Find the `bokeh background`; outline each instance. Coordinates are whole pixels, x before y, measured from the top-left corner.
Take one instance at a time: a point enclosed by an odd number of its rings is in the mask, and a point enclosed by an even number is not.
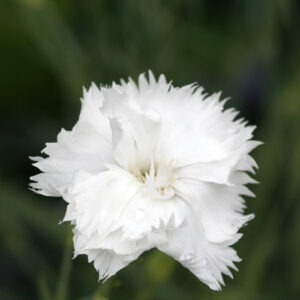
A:
[[[300,101],[300,0],[253,0],[249,1],[195,0],[126,0],[122,1],[104,0],[93,1],[49,0],[0,0],[0,137],[0,299],[9,300],[73,300],[128,299],[146,300],[153,299],[191,300],[198,299],[246,300],[259,299],[300,299]],[[234,273],[234,280],[225,277],[226,285],[221,292],[213,292],[171,258],[153,249],[103,284],[97,283],[97,273],[84,256],[71,260],[73,252],[70,225],[57,223],[64,217],[65,205],[62,199],[41,197],[28,190],[29,177],[37,173],[28,160],[28,155],[38,155],[46,142],[55,141],[60,128],[71,129],[78,117],[82,86],[88,87],[92,81],[105,84],[130,76],[136,79],[138,74],[151,68],[156,75],[163,73],[177,85],[199,82],[209,93],[222,90],[224,97],[232,97],[227,106],[235,106],[250,123],[258,126],[255,137],[265,143],[252,153],[260,167],[256,177],[261,183],[252,187],[257,197],[248,199],[248,212],[256,213],[256,218],[242,230],[244,236],[235,247],[243,260],[238,266],[239,272]]]

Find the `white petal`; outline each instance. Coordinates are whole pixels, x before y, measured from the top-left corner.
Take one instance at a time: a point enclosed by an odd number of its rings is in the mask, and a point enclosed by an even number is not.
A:
[[[163,161],[167,161],[173,158],[173,167],[178,167],[196,163],[203,163],[220,161],[234,158],[238,160],[242,154],[250,152],[258,144],[248,144],[245,142],[252,137],[253,128],[246,127],[238,121],[233,122],[236,112],[229,110],[223,112],[223,103],[219,101],[219,94],[213,95],[204,100],[204,95],[198,94],[197,90],[193,95],[194,87],[192,86],[179,90],[172,90],[162,99],[153,95],[151,105],[161,116],[161,132],[157,147],[156,156]]]
[[[93,175],[83,172],[78,173],[74,181],[73,185],[69,190],[69,195],[73,196],[71,203],[76,209],[71,216],[70,213],[65,220],[74,221],[76,229],[86,236],[89,236],[96,232],[100,240],[104,239],[110,232],[117,229],[115,224],[123,210],[128,204],[131,198],[138,192],[140,185],[130,173],[117,168],[103,172],[102,172],[97,175]]]
[[[82,100],[82,105],[80,114],[78,122],[81,123],[88,123],[95,128],[104,139],[109,139],[110,135],[109,124],[107,118],[100,113],[100,109],[103,105],[104,99],[105,101],[102,91],[93,83],[88,91],[84,90],[84,94]]]
[[[242,215],[241,213],[244,207],[244,201],[239,195],[239,189],[232,187],[210,183],[201,182],[189,179],[184,179],[186,180],[177,181],[174,185],[178,195],[182,197],[191,205],[198,216],[199,223],[201,223],[203,228],[205,237],[211,242],[218,243],[232,244],[237,239],[236,234],[240,227],[253,218],[253,215]]]
[[[144,92],[149,88],[149,84],[147,79],[146,78],[144,73],[141,73],[139,76],[138,80],[138,84],[140,92]]]
[[[205,237],[204,232],[198,217],[187,204],[185,207],[185,213],[187,217],[185,225],[169,231],[167,233],[168,242],[158,247],[158,249],[171,256],[187,268],[203,282],[207,284],[212,290],[220,290],[221,288],[220,284],[223,284],[222,273],[232,277],[231,273],[228,267],[235,268],[233,263],[240,260],[237,256],[235,251],[230,247],[219,244],[209,242]]]
[[[205,162],[201,162],[187,165],[175,168],[175,172],[178,179],[184,178],[195,179],[201,181],[212,182],[222,184],[231,184],[230,177],[231,173],[233,169],[237,163],[238,158],[234,157],[232,158],[219,161]]]
[[[64,195],[68,186],[72,179],[72,175],[70,174],[64,174],[64,175],[57,173],[41,173],[34,176],[29,177],[33,182],[29,184],[33,191],[43,195],[48,196],[58,197]]]
[[[43,151],[45,153],[50,156],[47,158],[39,160],[33,165],[35,166],[45,173],[31,177],[32,180],[37,182],[32,184],[31,186],[39,192],[51,196],[62,196],[62,192],[71,182],[75,173],[79,170],[90,171],[92,174],[106,169],[105,164],[109,163],[113,163],[111,143],[101,137],[97,131],[89,123],[80,123],[70,132],[63,130],[58,134],[57,143],[49,143]]]
[[[149,196],[145,190],[141,190],[130,202],[120,217],[118,223],[123,227],[123,238],[126,240],[139,240],[146,236],[153,231],[169,228],[175,228],[181,225],[185,218],[185,216],[180,209],[180,204],[182,201],[179,197],[174,197],[170,199],[156,199]]]
[[[160,116],[155,111],[147,109],[141,110],[136,102],[125,99],[121,99],[115,100],[116,104],[113,104],[114,100],[107,103],[113,103],[103,107],[104,112],[110,117],[114,156],[118,163],[125,168],[129,165],[138,165],[140,169],[146,169],[149,165],[149,158],[152,156],[155,149],[160,132]],[[127,114],[125,119],[123,114]]]
[[[141,253],[140,252],[136,252],[132,254],[126,254],[124,255],[115,253],[113,250],[101,249],[95,250],[90,250],[86,253],[88,257],[89,262],[94,262],[95,269],[99,272],[99,280],[107,279],[117,273],[121,269],[128,265],[132,261],[136,260]]]
[[[113,154],[115,159],[119,164],[121,166],[125,168],[136,163],[137,159],[137,152],[136,145],[135,141],[130,133],[128,126],[126,124],[122,124],[121,120],[115,118],[111,118],[110,121],[112,136]]]

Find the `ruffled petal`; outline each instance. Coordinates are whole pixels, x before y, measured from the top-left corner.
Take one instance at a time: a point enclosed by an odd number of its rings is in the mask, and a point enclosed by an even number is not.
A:
[[[124,240],[139,240],[145,237],[153,231],[159,231],[177,227],[181,225],[185,218],[185,216],[180,209],[180,203],[183,200],[178,197],[174,197],[169,199],[157,199],[150,197],[145,192],[145,190],[141,190],[132,200],[125,209],[120,217],[119,222],[122,226],[123,236]]]
[[[83,98],[81,99],[82,105],[80,114],[78,122],[75,127],[81,123],[89,123],[101,136],[104,139],[110,140],[110,136],[109,121],[104,115],[100,113],[100,110],[103,105],[105,98],[103,93],[93,82],[91,86],[87,91],[84,87],[83,92]]]
[[[106,169],[105,165],[114,162],[112,151],[111,143],[105,139],[88,123],[78,123],[72,131],[61,130],[57,138],[57,143],[48,143],[43,151],[49,157],[42,159],[32,164],[45,173],[38,174],[30,178],[33,182],[30,186],[37,192],[51,196],[63,196],[65,190],[72,182],[74,175],[77,171],[87,171],[94,174]]]
[[[123,210],[139,190],[140,185],[131,174],[117,167],[113,168],[95,175],[92,175],[86,172],[78,172],[73,182],[68,191],[69,200],[71,207],[65,217],[64,221],[71,221],[75,224],[75,228],[84,235],[88,237],[96,233],[100,240],[104,239],[108,234],[117,229],[116,225],[116,221],[120,216]]]
[[[237,233],[241,226],[242,226],[254,217],[252,214],[248,215],[244,215],[242,214],[245,207],[244,201],[240,195],[242,193],[240,187],[221,185],[205,182],[201,182],[190,179],[183,179],[174,183],[174,188],[176,189],[176,193],[186,200],[198,216],[198,222],[202,224],[204,235],[207,240],[214,243],[222,243],[231,244],[239,239],[241,235]]]
[[[95,268],[99,274],[99,280],[106,279],[116,274],[120,270],[125,267],[131,262],[137,259],[142,252],[138,251],[131,254],[116,254],[113,250],[101,249],[95,250],[90,250],[86,252],[89,262],[93,262]]]
[[[221,290],[221,285],[225,283],[222,278],[222,273],[232,277],[229,267],[236,269],[233,262],[238,262],[240,260],[233,249],[221,243],[212,243],[207,240],[205,236],[204,229],[199,221],[199,217],[187,203],[184,207],[185,211],[186,219],[185,225],[169,231],[167,233],[168,242],[158,247],[158,249],[180,262],[183,266],[187,268],[204,283],[214,290]]]

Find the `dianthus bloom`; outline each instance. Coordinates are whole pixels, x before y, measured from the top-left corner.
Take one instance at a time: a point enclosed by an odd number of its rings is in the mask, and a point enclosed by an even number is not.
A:
[[[99,280],[110,277],[151,248],[157,248],[177,260],[212,289],[219,290],[223,282],[222,273],[232,276],[229,267],[235,269],[234,263],[240,260],[235,251],[231,247],[241,236],[238,230],[254,216],[242,214],[245,207],[242,195],[253,195],[244,184],[256,182],[246,173],[255,171],[256,163],[248,153],[260,143],[252,140],[254,128],[241,119],[236,120],[237,112],[232,109],[223,109],[224,101],[219,101],[220,93],[208,96],[194,84],[178,88],[167,82],[162,74],[157,81],[149,71],[149,79],[140,74],[137,86],[130,78],[128,82],[121,80],[120,84],[113,83],[111,87],[98,87],[93,84],[88,91],[84,90],[80,118],[71,131],[61,130],[55,143],[49,143],[43,151],[48,157],[34,157],[35,166],[43,172],[33,177],[32,190],[44,195],[61,197],[68,203],[64,221],[70,221],[73,225],[75,255],[86,254],[99,273]]]

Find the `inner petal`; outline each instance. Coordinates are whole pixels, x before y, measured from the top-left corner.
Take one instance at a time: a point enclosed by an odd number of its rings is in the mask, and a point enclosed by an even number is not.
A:
[[[165,188],[169,187],[172,183],[174,179],[174,175],[172,171],[167,165],[163,164],[160,164],[158,168],[155,180],[156,186],[159,188]]]

